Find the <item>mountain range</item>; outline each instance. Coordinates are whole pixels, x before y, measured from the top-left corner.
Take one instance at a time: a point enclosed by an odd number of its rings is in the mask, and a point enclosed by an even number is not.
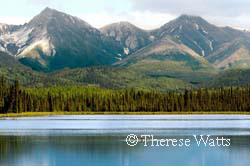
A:
[[[111,64],[117,61],[119,54],[123,51],[118,42],[111,40],[99,31],[80,19],[46,7],[40,14],[36,16],[28,23],[18,27],[7,26],[7,28],[3,26],[0,38],[1,46],[1,50],[15,56],[20,62],[37,70],[42,70],[49,71],[61,69],[67,67],[72,68],[79,67],[83,67],[95,65]]]
[[[228,27],[219,27],[211,24],[199,16],[182,15],[157,29],[151,30],[144,30],[128,22],[124,22],[114,23],[99,29],[93,27],[84,21],[78,18],[50,8],[46,8],[29,22],[23,25],[14,25],[0,24],[0,48],[1,54],[0,58],[1,64],[0,69],[2,73],[13,74],[12,72],[7,72],[8,64],[13,68],[13,64],[18,70],[14,72],[25,71],[29,71],[30,75],[38,76],[42,79],[51,75],[58,78],[63,85],[67,82],[77,83],[86,82],[91,77],[86,72],[92,72],[93,76],[91,83],[102,84],[112,84],[111,82],[93,81],[94,80],[100,80],[109,79],[114,80],[118,79],[127,81],[127,85],[123,82],[115,83],[116,87],[131,87],[142,84],[145,85],[145,81],[151,82],[150,87],[161,87],[166,85],[158,82],[179,82],[181,86],[192,86],[208,80],[221,72],[232,70],[246,69],[250,68],[250,36],[248,32],[235,29]],[[76,81],[76,78],[72,78],[73,72],[86,73],[75,77],[82,81]],[[12,62],[4,64],[5,61]]]

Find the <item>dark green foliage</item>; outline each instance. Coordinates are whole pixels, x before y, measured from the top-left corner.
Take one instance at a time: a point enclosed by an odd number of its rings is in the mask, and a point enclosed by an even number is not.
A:
[[[0,113],[40,112],[217,112],[250,112],[250,87],[244,88],[231,88],[209,89],[187,90],[183,93],[172,92],[166,93],[162,93],[154,91],[122,90],[107,90],[94,87],[79,86],[63,87],[57,86],[57,87],[34,89],[20,88],[18,80],[11,84],[7,83],[3,77],[0,80]]]
[[[37,71],[41,71],[46,72],[49,70],[47,69],[38,62],[36,60],[28,58],[21,58],[20,60],[19,58],[19,62],[26,66],[28,66],[34,70]]]
[[[204,85],[204,86],[209,87],[214,87],[231,86],[246,86],[250,85],[250,69],[233,69],[235,70],[230,70],[222,72],[216,76],[211,80],[205,84]]]
[[[86,85],[93,84],[102,88],[117,89],[131,88],[135,87],[138,89],[156,89],[162,91],[184,89],[189,85],[183,81],[177,79],[163,78],[157,79],[143,73],[136,72],[130,69],[105,66],[94,67],[90,67],[74,69],[70,69],[66,68],[62,70],[50,73],[37,72],[21,64],[13,57],[5,53],[0,52],[0,75],[4,75],[8,81],[13,83],[16,79],[20,80],[20,84],[25,87],[40,87],[61,86],[82,85]],[[177,81],[174,83],[175,79]],[[156,87],[155,85],[160,85]]]
[[[14,83],[17,78],[20,82],[20,85],[27,88],[37,88],[55,86],[89,85],[94,85],[101,88],[116,89],[122,89],[129,88],[149,90],[155,90],[163,92],[174,91],[182,91],[189,88],[208,87],[237,86],[246,86],[250,84],[250,70],[237,69],[225,71],[217,75],[204,72],[195,72],[187,70],[178,70],[189,63],[188,59],[184,65],[178,65],[174,70],[170,64],[163,64],[161,67],[161,63],[151,64],[140,64],[135,67],[114,67],[104,66],[73,69],[66,69],[50,73],[37,72],[21,64],[13,57],[0,51],[0,75],[4,75],[10,83]],[[172,58],[167,55],[161,55],[155,54],[150,56],[151,59]],[[178,56],[176,56],[174,60],[178,60]],[[191,57],[186,57],[186,59],[193,58]],[[196,67],[200,66],[198,62]]]
[[[147,57],[149,60],[150,58],[162,61],[167,61],[167,60],[179,62],[183,62],[184,61],[185,63],[186,61],[185,66],[189,66],[193,69],[191,70],[197,70],[202,68],[203,67],[201,62],[197,59],[191,56],[183,54],[183,53],[176,52],[176,53],[174,52],[170,54],[161,55],[163,54],[154,54]]]

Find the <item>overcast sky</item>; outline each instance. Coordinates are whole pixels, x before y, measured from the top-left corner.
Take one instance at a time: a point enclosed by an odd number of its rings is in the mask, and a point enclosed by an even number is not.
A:
[[[250,0],[0,0],[1,7],[0,8],[0,23],[17,24],[22,24],[30,20],[47,6],[67,13],[79,17],[98,28],[111,23],[121,21],[128,21],[144,29],[152,29],[160,26],[177,17],[182,14],[199,15],[206,19],[212,23],[221,26],[232,26],[236,28],[250,29]]]

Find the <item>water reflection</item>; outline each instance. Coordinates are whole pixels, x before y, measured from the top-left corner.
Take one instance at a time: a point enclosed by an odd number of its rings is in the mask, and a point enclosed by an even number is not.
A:
[[[0,136],[0,165],[4,166],[81,166],[150,166],[154,165],[161,166],[171,165],[180,166],[212,166],[216,165],[227,166],[249,166],[250,162],[249,158],[250,152],[250,137],[246,136],[236,136],[230,137],[232,143],[230,147],[206,147],[204,146],[198,147],[193,144],[189,147],[144,147],[142,143],[134,147],[128,147],[123,137],[105,136],[25,136]]]

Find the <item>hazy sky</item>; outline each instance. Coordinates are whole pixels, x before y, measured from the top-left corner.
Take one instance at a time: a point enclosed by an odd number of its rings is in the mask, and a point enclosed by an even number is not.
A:
[[[182,14],[199,15],[211,22],[220,26],[232,26],[238,28],[250,29],[250,0],[0,0],[0,23],[17,24],[22,24],[30,20],[47,6],[81,18],[97,28],[114,22],[123,21],[128,21],[142,28],[149,29],[156,28],[164,24]]]

